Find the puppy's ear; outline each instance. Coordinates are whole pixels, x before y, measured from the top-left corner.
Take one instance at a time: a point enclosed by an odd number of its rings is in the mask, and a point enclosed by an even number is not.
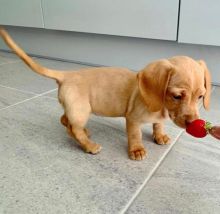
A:
[[[138,84],[140,93],[149,111],[154,112],[159,111],[163,106],[167,88],[172,73],[173,73],[174,69],[173,65],[167,60],[159,60],[149,65],[141,71],[139,72],[138,77]]]
[[[199,60],[198,63],[203,67],[204,71],[205,85],[206,91],[205,95],[203,99],[203,105],[206,110],[210,109],[209,108],[210,103],[211,89],[211,78],[210,73],[205,62],[203,60]]]

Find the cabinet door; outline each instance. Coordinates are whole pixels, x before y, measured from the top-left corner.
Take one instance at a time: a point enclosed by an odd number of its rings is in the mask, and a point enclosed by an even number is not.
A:
[[[41,0],[0,0],[0,24],[5,25],[23,26],[28,27],[43,27],[43,22],[41,4]]]
[[[182,0],[181,3],[180,13],[179,36],[178,41],[185,43],[203,44],[212,45],[220,45],[220,0],[214,0],[210,1],[206,0]]]
[[[42,0],[43,10],[44,14],[45,28],[72,31],[95,33],[114,35],[148,38],[171,40],[176,40],[177,28],[178,12],[179,0],[171,0],[167,1],[161,0],[154,1],[154,0],[95,0]]]

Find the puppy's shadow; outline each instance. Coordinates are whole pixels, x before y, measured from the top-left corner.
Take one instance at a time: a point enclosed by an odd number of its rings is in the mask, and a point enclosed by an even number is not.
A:
[[[144,131],[142,131],[142,138],[143,142],[155,142],[153,140],[152,133]]]

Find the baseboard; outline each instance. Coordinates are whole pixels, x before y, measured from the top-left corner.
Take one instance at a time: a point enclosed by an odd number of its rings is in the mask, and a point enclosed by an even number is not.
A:
[[[7,29],[16,41],[26,52],[35,56],[39,56],[54,59],[96,66],[114,66],[127,67],[134,70],[140,70],[150,62],[162,58],[168,58],[177,55],[187,55],[196,59],[201,59],[205,60],[212,74],[213,84],[220,85],[220,77],[219,73],[220,67],[220,47],[200,45],[184,44],[180,44],[176,42],[158,40],[134,38],[104,35],[81,33],[51,30],[31,28],[15,27],[7,27]],[[0,49],[9,50],[4,44],[2,40],[0,40]]]

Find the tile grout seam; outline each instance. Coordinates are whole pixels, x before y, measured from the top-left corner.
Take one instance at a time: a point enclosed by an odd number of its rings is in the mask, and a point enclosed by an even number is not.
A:
[[[0,66],[11,64],[14,64],[20,62],[19,58],[18,60],[12,61],[10,62],[0,63]]]
[[[55,91],[57,89],[54,89],[50,90],[40,94],[37,94],[37,95],[27,99],[21,101],[8,106],[1,109],[0,110],[0,111],[13,107],[26,102],[31,100],[42,96],[48,93]]]
[[[184,132],[184,131],[185,130],[181,131],[173,143],[163,155],[159,160],[155,166],[145,180],[141,186],[136,192],[131,199],[127,204],[123,210],[120,212],[122,213],[126,212],[131,205],[135,200],[136,198],[142,190],[146,185],[157,169],[161,164],[162,162],[166,157],[170,151],[173,147]],[[30,92],[20,90],[15,88],[11,88],[6,86],[0,85],[0,86],[11,89],[35,95],[37,95],[30,98],[26,99],[22,101],[6,107],[1,109],[0,110],[3,110],[20,104],[28,101],[42,96],[46,94],[54,91],[58,89],[53,89],[40,94],[38,94]],[[2,65],[11,64],[19,62],[19,60],[16,60],[12,62],[4,63],[0,64],[0,66]],[[55,100],[57,99],[52,97],[46,96],[47,98],[51,98],[51,99]],[[215,89],[215,87],[213,87],[211,92],[212,94]],[[202,105],[202,103],[200,106],[201,109]]]
[[[163,161],[171,150],[176,143],[182,135],[184,132],[184,130],[182,130],[175,139],[173,143],[166,151],[159,160],[153,168],[140,187],[137,190],[130,200],[128,202],[124,208],[120,211],[120,214],[124,214],[129,208],[141,192],[144,189],[148,182],[154,174]]]
[[[48,96],[44,96],[44,97],[49,98],[49,99],[58,101],[58,98]]]
[[[124,214],[129,208],[141,192],[146,186],[148,182],[154,174],[158,168],[159,168],[163,161],[167,156],[173,147],[177,142],[185,131],[186,130],[182,130],[176,138],[172,145],[168,148],[168,149],[162,156],[156,164],[154,168],[152,169],[150,173],[139,188],[138,189],[133,196],[128,202],[124,208],[120,211],[120,214]],[[211,90],[211,94],[212,94],[216,87],[217,86],[213,86]],[[199,106],[199,111],[202,107],[202,102]]]
[[[22,90],[15,88],[7,86],[0,84],[0,87],[13,90],[16,91],[18,91],[24,93],[35,95],[40,95],[38,94],[33,92],[25,91],[27,90]]]

